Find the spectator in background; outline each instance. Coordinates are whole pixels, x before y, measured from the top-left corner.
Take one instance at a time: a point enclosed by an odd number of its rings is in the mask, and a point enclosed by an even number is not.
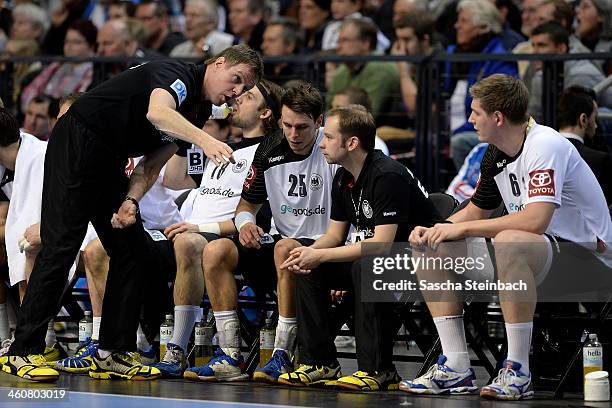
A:
[[[500,36],[502,40],[502,44],[507,50],[511,50],[520,43],[521,43],[526,39],[520,34],[514,30],[509,21],[515,11],[517,16],[519,15],[519,10],[512,0],[489,0],[496,6],[502,18],[502,29]]]
[[[265,5],[264,0],[231,0],[229,3],[229,18],[230,28],[232,32],[239,40],[239,42],[247,44],[252,48],[261,52],[261,45],[265,28],[264,16],[265,12]]]
[[[126,21],[130,18],[134,17],[136,8],[135,4],[128,0],[110,0],[108,7],[108,20],[122,20]]]
[[[531,38],[534,48],[534,52],[540,54],[567,54],[569,51],[568,31],[559,24],[555,22],[548,22],[536,27],[532,32]],[[605,78],[595,62],[587,60],[569,60],[564,62],[564,90],[577,84],[591,89]],[[543,91],[542,62],[538,61],[533,64],[537,71],[528,87],[530,92],[529,105],[529,112],[538,122],[543,123],[543,118],[542,95]],[[612,107],[612,88],[607,88],[598,96],[599,106]]]
[[[268,57],[281,57],[295,55],[299,54],[303,43],[303,34],[297,21],[293,19],[285,17],[279,17],[272,20],[268,23],[263,35],[263,41],[261,45],[263,56]],[[268,79],[280,85],[289,80],[305,78],[306,72],[306,66],[298,63],[288,62],[281,63],[264,63],[264,76]]]
[[[108,57],[129,57],[153,59],[159,59],[161,55],[141,47],[141,41],[144,41],[145,34],[141,24],[137,21],[133,19],[125,20],[117,19],[107,21],[98,32],[97,40],[98,44],[97,55]],[[94,87],[131,66],[135,66],[141,63],[139,60],[128,62],[114,62],[102,64],[96,64],[95,69],[93,82],[91,88]]]
[[[44,95],[39,95],[30,100],[25,111],[25,118],[23,122],[22,130],[36,137],[41,140],[48,140],[49,136],[57,118],[59,110],[59,104],[57,99]]]
[[[34,4],[29,3],[25,3],[16,6],[13,10],[13,23],[11,29],[10,39],[25,40],[35,40],[39,44],[41,44],[43,38],[50,26],[50,22],[49,17],[45,11],[40,7]]]
[[[356,19],[364,17],[361,12],[360,12],[363,6],[363,0],[331,0],[331,15],[334,20],[327,24],[323,35],[322,44],[322,50],[336,50],[340,28],[344,19],[354,18]],[[377,50],[384,53],[390,47],[390,42],[379,29],[377,35]]]
[[[575,16],[574,9],[568,1],[564,0],[543,0],[537,8],[536,13],[538,25],[551,21],[555,21],[565,28],[569,34],[569,53],[587,53],[591,52],[579,39],[574,32],[573,24]]]
[[[78,0],[62,0],[59,6],[55,10],[51,11],[50,27],[44,38],[41,49],[44,55],[63,55],[63,42],[69,28],[74,21],[81,19],[86,19],[83,15],[87,5],[86,1]]]
[[[587,140],[594,138],[597,128],[597,108],[596,95],[593,90],[579,86],[573,86],[566,89],[559,100],[557,112],[557,122],[560,134],[568,139],[575,147],[594,173],[602,188],[608,205],[612,204],[612,157],[609,153],[596,150],[584,145]]]
[[[359,105],[366,109],[369,112],[371,112],[371,103],[368,94],[364,89],[356,87],[348,87],[337,92],[334,96],[331,103],[331,109],[346,107],[353,105]],[[389,156],[389,150],[385,142],[381,138],[376,135],[375,138],[375,144],[374,148],[382,151],[385,155]]]
[[[3,72],[8,69],[12,69],[12,75],[7,75],[13,79],[12,88],[12,95],[2,95],[2,98],[7,101],[10,99],[13,104],[17,106],[18,114],[17,116],[22,118],[22,111],[18,100],[23,88],[31,82],[42,70],[42,65],[39,61],[34,63],[14,63],[12,66],[3,64],[0,66]],[[40,55],[40,48],[38,43],[32,39],[27,40],[9,39],[2,54],[3,57],[33,57]]]
[[[529,38],[533,29],[539,24],[538,21],[537,9],[544,0],[522,0],[522,6],[521,15],[522,23],[521,27],[523,35]]]
[[[28,85],[24,89],[20,99],[23,112],[34,96],[45,94],[57,99],[74,92],[83,92],[91,85],[93,77],[93,62],[68,62],[64,63],[54,62],[47,67]],[[76,20],[70,25],[64,40],[64,57],[90,57],[94,55],[97,31],[96,27],[89,20]]]
[[[227,142],[230,137],[231,129],[229,121],[226,119],[210,119],[205,122],[203,129],[204,131],[214,137],[214,138],[223,142]]]
[[[185,17],[185,35],[188,40],[176,46],[170,53],[170,57],[211,57],[228,48],[234,44],[235,40],[232,35],[218,31],[217,26],[219,19],[217,11],[217,4],[215,0],[187,0],[184,11]]]
[[[522,21],[521,30],[524,36],[529,38],[533,29],[539,24],[538,22],[537,9],[540,4],[544,2],[544,0],[522,0],[522,6],[521,17]],[[533,53],[533,48],[530,41],[528,40],[515,46],[512,50],[513,53],[518,54],[529,54]],[[523,78],[530,62],[521,60],[518,64],[520,76]]]
[[[503,73],[518,76],[516,63],[503,61],[477,61],[470,63],[446,63],[445,72],[446,77],[444,86],[446,91],[452,94],[450,102],[451,116],[451,129],[453,133],[451,140],[451,156],[458,170],[461,166],[465,158],[478,142],[478,137],[472,124],[467,120],[471,112],[471,105],[472,99],[468,91],[472,85],[481,79],[496,73]],[[498,10],[489,0],[461,0],[457,7],[458,19],[455,25],[457,32],[457,44],[449,46],[446,52],[450,54],[461,53],[502,54],[508,53],[501,41],[499,34],[502,28],[502,19]]]
[[[595,52],[608,52],[612,51],[612,0],[580,0],[576,12],[576,16],[577,26],[576,31],[582,43]],[[612,73],[612,65],[610,60],[604,62],[603,60],[593,61],[600,65],[606,74]]]
[[[305,33],[305,53],[314,53],[322,50],[322,39],[330,14],[330,0],[299,0],[299,16],[298,20]]]
[[[404,55],[408,56],[429,55],[434,52],[434,44],[433,44],[435,21],[431,18],[430,13],[416,11],[403,15],[395,24],[395,34],[396,40],[393,45],[391,52],[392,55]],[[402,99],[408,114],[413,117],[416,113],[417,97],[416,73],[416,68],[411,62],[397,62],[400,79]]]
[[[165,55],[169,55],[173,48],[186,40],[183,34],[179,32],[172,32],[170,28],[168,12],[168,8],[163,2],[155,0],[143,0],[136,7],[135,18],[142,23],[147,37],[145,44],[147,48]]]
[[[405,121],[405,114],[400,114],[400,96],[397,92],[400,88],[399,72],[395,63],[387,62],[373,61],[369,62],[345,62],[336,70],[327,93],[327,103],[329,107],[334,96],[339,90],[352,86],[363,88],[367,92],[372,104],[371,111],[378,126],[387,125],[401,127],[401,123]],[[377,27],[368,19],[347,19],[342,24],[338,41],[337,56],[368,56],[374,51],[376,44]]]
[[[427,1],[421,0],[396,0],[393,4],[393,23],[396,24],[402,17],[415,12],[429,13]]]

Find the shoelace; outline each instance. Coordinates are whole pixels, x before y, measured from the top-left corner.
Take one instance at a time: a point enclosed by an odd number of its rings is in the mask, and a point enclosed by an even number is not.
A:
[[[165,353],[163,360],[160,362],[163,364],[180,364],[182,361],[182,354],[180,350],[170,349],[166,349],[166,355]]]
[[[76,352],[73,357],[76,358],[80,357],[88,351],[90,350],[94,342],[91,338],[88,338],[87,340],[80,344]]]
[[[271,368],[275,370],[279,370],[282,369],[284,361],[283,360],[281,356],[281,353],[274,353],[271,360],[270,361]]]
[[[422,376],[426,379],[433,379],[440,366],[437,364],[435,364],[430,367],[430,369]]]
[[[43,355],[33,355],[29,357],[28,356],[28,361],[33,364],[36,365],[42,365],[46,364],[46,360]]]
[[[504,386],[509,384],[512,380],[511,377],[518,377],[516,372],[510,368],[503,368],[499,370],[498,375],[493,381],[493,384]]]

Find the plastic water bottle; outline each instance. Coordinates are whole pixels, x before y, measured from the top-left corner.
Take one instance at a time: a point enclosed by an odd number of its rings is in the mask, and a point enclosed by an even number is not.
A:
[[[203,317],[201,321],[196,324],[195,329],[195,366],[199,367],[207,364],[213,355],[213,338],[215,331],[214,323],[212,317],[212,310],[208,313],[208,318]]]
[[[276,330],[272,323],[272,319],[265,319],[265,324],[260,331],[260,355],[259,366],[261,367],[267,363],[271,359],[274,348],[275,338],[275,334]]]
[[[591,333],[593,334],[589,334],[588,341],[583,348],[583,372],[584,376],[591,372],[598,371],[602,371],[603,367],[603,349],[602,344],[598,342],[597,334]]]
[[[167,345],[170,340],[171,340],[173,335],[174,325],[173,315],[167,314],[165,320],[160,327],[160,361],[162,360],[165,354]]]
[[[218,105],[212,105],[211,115],[210,115],[209,119],[225,119],[231,114],[232,110],[232,109],[226,102],[225,104],[217,106]]]
[[[91,311],[84,311],[85,315],[79,322],[79,343],[85,342],[89,338],[91,338],[93,330],[93,320]]]

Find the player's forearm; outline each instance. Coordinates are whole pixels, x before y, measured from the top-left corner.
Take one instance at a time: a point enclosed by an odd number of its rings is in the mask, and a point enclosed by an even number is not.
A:
[[[166,106],[155,105],[150,107],[146,118],[159,130],[173,137],[196,145],[203,148],[208,142],[214,138],[202,130],[192,124],[178,112]]]
[[[228,220],[220,222],[219,221],[220,236],[223,237],[227,237],[236,234],[236,229],[233,220]]]
[[[130,177],[130,181],[128,191],[128,195],[139,201],[144,195],[153,185],[157,179],[162,168],[171,156],[176,152],[177,148],[175,144],[169,144],[159,148],[150,154],[145,156],[138,164],[135,168]]]
[[[546,231],[548,223],[531,216],[524,212],[518,212],[512,214],[506,215],[502,217],[490,219],[485,219],[465,222],[456,225],[461,225],[464,231],[463,235],[466,237],[480,237],[493,238],[499,233],[506,230],[517,230],[540,235]]]
[[[167,163],[164,175],[163,183],[164,187],[174,190],[179,190],[197,188],[196,184],[193,180],[187,173],[187,158],[175,155]]]
[[[342,240],[330,234],[324,234],[311,245],[312,248],[317,249],[332,248],[337,247],[343,244]]]
[[[341,246],[332,248],[328,248],[320,249],[321,253],[321,259],[322,263],[327,262],[351,262],[356,260],[361,257],[361,243],[354,243],[345,246]]]

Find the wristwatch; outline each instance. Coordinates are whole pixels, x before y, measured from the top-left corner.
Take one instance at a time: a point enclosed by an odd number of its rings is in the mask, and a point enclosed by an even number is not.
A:
[[[133,203],[136,207],[136,213],[139,214],[140,212],[139,202],[133,197],[126,195],[125,199],[124,197],[124,202],[127,201],[129,201]]]

